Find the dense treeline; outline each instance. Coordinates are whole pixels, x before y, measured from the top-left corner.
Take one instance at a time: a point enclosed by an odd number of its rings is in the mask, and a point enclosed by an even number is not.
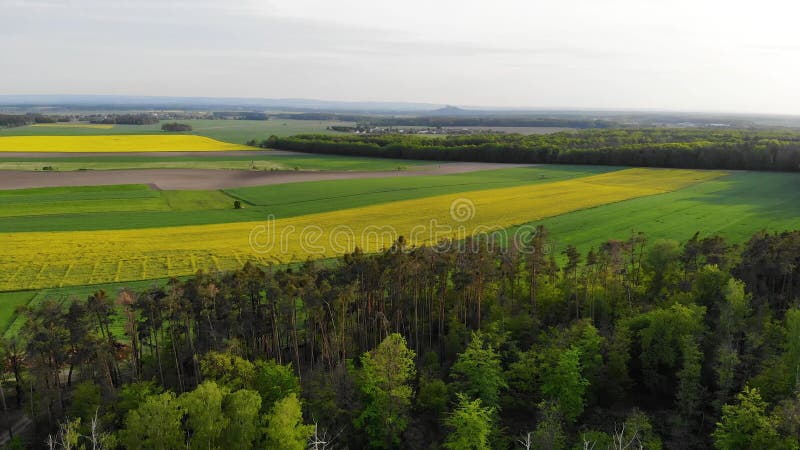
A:
[[[71,120],[70,117],[64,116],[45,115],[37,114],[0,114],[0,127],[13,127],[29,125],[35,123],[48,123],[67,122]]]
[[[616,165],[683,168],[797,171],[800,167],[800,133],[785,131],[753,131],[657,128],[632,130],[590,130],[539,135],[524,135],[512,134],[453,136],[437,138],[401,135],[362,136],[350,135],[301,135],[283,138],[273,136],[261,143],[262,147],[317,153],[411,159],[523,163],[550,163]]]
[[[221,112],[214,112],[211,117],[215,119],[240,120],[269,120],[269,116],[265,113],[261,112],[243,111],[237,111],[233,112],[227,111]]]
[[[115,114],[104,116],[100,118],[91,119],[91,123],[102,124],[112,124],[135,125],[147,125],[160,123],[157,115],[145,113],[141,113],[139,114]]]
[[[175,122],[168,123],[164,123],[161,127],[162,131],[173,132],[187,132],[193,130],[192,126],[188,124]]]
[[[200,273],[186,281],[172,280],[165,286],[114,295],[99,291],[84,301],[44,301],[20,311],[28,319],[18,334],[1,342],[9,405],[36,420],[36,444],[49,432],[55,448],[125,448],[148,449],[211,448],[364,448],[527,449],[799,448],[800,436],[800,231],[777,234],[758,233],[740,248],[719,237],[693,238],[682,245],[672,241],[649,242],[644,234],[607,242],[583,255],[570,245],[557,255],[547,231],[540,227],[532,237],[500,247],[487,239],[409,249],[402,239],[378,255],[346,254],[337,265],[319,266],[311,262],[295,268],[261,268],[248,264],[240,271],[215,275]]]
[[[12,114],[0,114],[0,127],[12,127],[28,125],[34,122],[34,118],[32,115]]]

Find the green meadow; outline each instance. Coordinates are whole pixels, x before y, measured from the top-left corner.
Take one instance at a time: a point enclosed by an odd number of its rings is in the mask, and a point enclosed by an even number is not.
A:
[[[211,155],[205,154],[173,156],[156,154],[145,156],[127,156],[122,153],[118,156],[94,155],[82,156],[4,157],[0,153],[0,170],[14,170],[37,171],[45,170],[60,171],[136,169],[201,169],[256,170],[266,171],[270,170],[339,171],[383,171],[406,170],[413,168],[421,169],[427,166],[432,166],[433,162],[326,155],[271,153],[262,154],[242,155]]]

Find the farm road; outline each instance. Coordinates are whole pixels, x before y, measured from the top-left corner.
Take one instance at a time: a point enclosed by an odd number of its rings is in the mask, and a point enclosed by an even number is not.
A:
[[[150,169],[54,172],[8,171],[0,171],[0,189],[15,189],[47,187],[113,185],[126,184],[149,184],[158,189],[167,190],[210,190],[301,182],[352,179],[455,174],[487,170],[533,166],[529,164],[514,164],[459,162],[457,163],[443,163],[433,166],[424,166],[401,171],[272,171],[197,169]]]

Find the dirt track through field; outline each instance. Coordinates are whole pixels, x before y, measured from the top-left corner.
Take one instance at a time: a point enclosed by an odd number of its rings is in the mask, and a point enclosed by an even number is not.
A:
[[[315,181],[411,176],[457,174],[477,171],[532,166],[523,164],[479,163],[445,163],[400,171],[371,171],[367,172],[345,171],[261,171],[189,169],[155,169],[47,172],[15,171],[0,171],[0,189],[16,189],[46,187],[134,184],[149,184],[158,189],[167,190],[206,190]]]

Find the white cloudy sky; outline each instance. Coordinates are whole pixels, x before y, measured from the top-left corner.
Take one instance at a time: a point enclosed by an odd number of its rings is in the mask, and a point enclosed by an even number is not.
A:
[[[325,0],[0,0],[0,94],[105,94],[238,97],[302,98],[367,101],[406,101],[488,106],[620,108],[791,113],[800,115],[800,4],[794,0],[481,0]]]

